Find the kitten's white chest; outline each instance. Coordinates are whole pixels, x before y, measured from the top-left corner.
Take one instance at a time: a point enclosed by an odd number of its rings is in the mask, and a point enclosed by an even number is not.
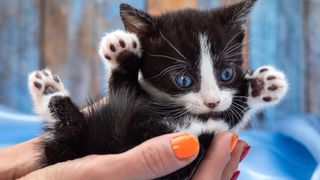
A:
[[[186,118],[185,120],[186,124],[185,122],[186,125],[179,125],[177,126],[175,131],[178,132],[185,132],[194,134],[195,136],[199,136],[204,133],[218,133],[226,131],[229,129],[229,125],[222,120],[220,119],[215,120],[211,119],[208,120],[204,122],[205,121],[201,121],[195,118]]]

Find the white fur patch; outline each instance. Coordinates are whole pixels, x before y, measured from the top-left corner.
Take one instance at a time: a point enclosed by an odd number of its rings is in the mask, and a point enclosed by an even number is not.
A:
[[[177,126],[175,131],[178,132],[185,132],[195,134],[193,135],[198,136],[204,133],[218,133],[226,131],[229,129],[229,125],[222,120],[216,120],[210,119],[204,122],[199,120],[192,117],[186,117],[186,118],[184,121],[184,126]]]
[[[249,89],[249,93],[248,102],[247,102],[250,108],[244,115],[242,119],[233,129],[233,130],[237,131],[242,129],[246,127],[250,120],[256,113],[269,106],[272,106],[278,104],[283,98],[288,90],[288,84],[285,76],[283,72],[276,70],[274,67],[270,66],[262,66],[253,72],[253,74],[246,77],[249,79],[258,79],[262,81],[263,81],[264,87],[259,95],[260,96],[254,97],[252,95],[252,88],[250,84]],[[275,85],[279,88],[273,91],[272,91],[267,88],[273,85]],[[267,102],[262,99],[265,97],[270,97],[273,99],[269,102]],[[273,80],[269,80],[267,79],[271,76],[275,76]],[[267,69],[267,71],[263,72],[259,72],[263,69]]]
[[[253,74],[246,78],[253,79],[258,79],[262,81],[263,81],[264,87],[259,95],[260,96],[254,97],[252,95],[252,89],[250,85],[249,90],[248,105],[252,108],[259,110],[268,106],[270,106],[278,104],[283,98],[287,92],[288,90],[288,83],[284,74],[284,73],[278,70],[271,66],[262,66],[253,72]],[[273,85],[277,86],[277,89],[273,91],[269,90],[268,88],[272,86]],[[269,97],[273,100],[267,102],[262,99],[265,97]],[[275,78],[272,80],[268,80],[268,77],[270,77],[272,76]],[[263,69],[267,69],[267,71],[263,72],[259,71]]]
[[[141,71],[139,71],[138,80],[139,78],[139,83],[142,89],[143,89],[151,95],[152,95],[153,98],[159,101],[167,101],[176,102],[176,99],[171,96],[171,95],[164,92],[158,89],[151,84],[146,81],[143,77]]]
[[[45,123],[49,126],[57,121],[57,119],[53,118],[49,108],[48,106],[50,102],[52,97],[55,96],[68,97],[69,95],[68,91],[66,90],[65,89],[63,84],[60,79],[59,82],[55,81],[52,74],[50,70],[43,70],[48,74],[47,76],[42,73],[42,71],[34,72],[29,75],[29,79],[28,84],[30,93],[32,97],[35,112],[44,119]],[[58,91],[51,94],[44,94],[45,88],[45,87],[49,85],[53,87]],[[35,81],[41,85],[40,89],[34,85]],[[37,77],[37,73],[41,75],[41,79]]]
[[[239,131],[245,128],[246,128],[246,127],[249,123],[249,122],[254,115],[258,112],[259,112],[259,110],[255,108],[252,108],[245,112],[241,120],[237,125],[232,128],[232,131],[238,132]]]
[[[116,68],[118,66],[118,62],[116,60],[117,56],[122,52],[126,50],[135,54],[139,57],[141,57],[142,53],[140,42],[137,36],[133,33],[128,32],[121,30],[117,30],[115,31],[110,33],[106,33],[104,37],[102,39],[100,43],[99,52],[100,57],[103,59],[103,62],[106,62],[107,68],[107,69],[111,68],[112,69]],[[125,47],[120,46],[120,40],[124,42],[125,43]],[[110,47],[112,45],[113,45],[116,51],[112,51]],[[112,59],[106,59],[106,55],[107,55]],[[136,47],[133,46],[133,42],[136,42]]]

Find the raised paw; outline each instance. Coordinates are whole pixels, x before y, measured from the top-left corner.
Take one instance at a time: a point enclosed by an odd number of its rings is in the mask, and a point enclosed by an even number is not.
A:
[[[122,59],[118,57],[124,52],[129,53],[138,57],[141,57],[142,54],[141,49],[140,42],[135,34],[131,33],[121,30],[117,30],[117,31],[110,33],[106,34],[102,39],[100,43],[99,53],[101,57],[111,64],[112,68],[113,68],[117,67],[121,60]]]
[[[270,66],[264,66],[260,68],[259,68],[253,72],[250,76],[250,81],[251,81],[249,89],[249,104],[253,106],[257,106],[272,105],[277,104],[285,95],[288,89],[288,84],[285,76],[282,72],[275,69],[274,67]]]
[[[51,97],[56,96],[68,96],[68,92],[66,91],[62,82],[58,76],[54,75],[48,70],[44,70],[40,71],[36,71],[30,74],[29,77],[29,81],[28,83],[30,92],[33,100],[35,111],[39,114],[43,114],[44,112],[50,101]]]

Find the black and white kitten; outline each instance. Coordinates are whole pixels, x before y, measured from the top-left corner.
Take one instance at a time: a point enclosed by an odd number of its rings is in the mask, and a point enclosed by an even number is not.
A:
[[[41,146],[43,153],[41,161],[44,166],[93,154],[111,154],[124,152],[148,139],[165,133],[178,132],[190,132],[198,137],[201,145],[201,151],[199,157],[190,165],[178,171],[163,178],[168,179],[182,179],[191,177],[197,163],[200,159],[208,146],[214,134],[231,129],[236,130],[244,126],[248,121],[250,116],[258,110],[277,103],[284,97],[288,87],[285,75],[271,66],[264,66],[250,73],[243,70],[242,48],[245,31],[246,20],[255,0],[246,0],[237,4],[222,8],[203,11],[188,9],[167,13],[160,16],[153,16],[124,4],[120,5],[121,15],[126,31],[119,30],[105,35],[101,41],[100,54],[108,65],[110,72],[108,102],[91,108],[89,114],[83,114],[72,102],[60,79],[47,70],[32,73],[29,77],[29,87],[34,103],[34,109],[44,120],[45,135]]]

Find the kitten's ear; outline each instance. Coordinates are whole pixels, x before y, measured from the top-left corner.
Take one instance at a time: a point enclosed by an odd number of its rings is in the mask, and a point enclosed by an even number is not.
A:
[[[247,24],[248,18],[252,8],[257,0],[244,0],[240,2],[229,6],[222,9],[221,15],[222,21],[228,25],[240,27],[244,29],[247,29]]]
[[[120,13],[124,26],[127,31],[132,32],[136,34],[141,37],[144,37],[154,29],[154,21],[152,17],[148,14],[140,10],[138,10],[134,8],[127,4],[123,3],[120,6]]]

